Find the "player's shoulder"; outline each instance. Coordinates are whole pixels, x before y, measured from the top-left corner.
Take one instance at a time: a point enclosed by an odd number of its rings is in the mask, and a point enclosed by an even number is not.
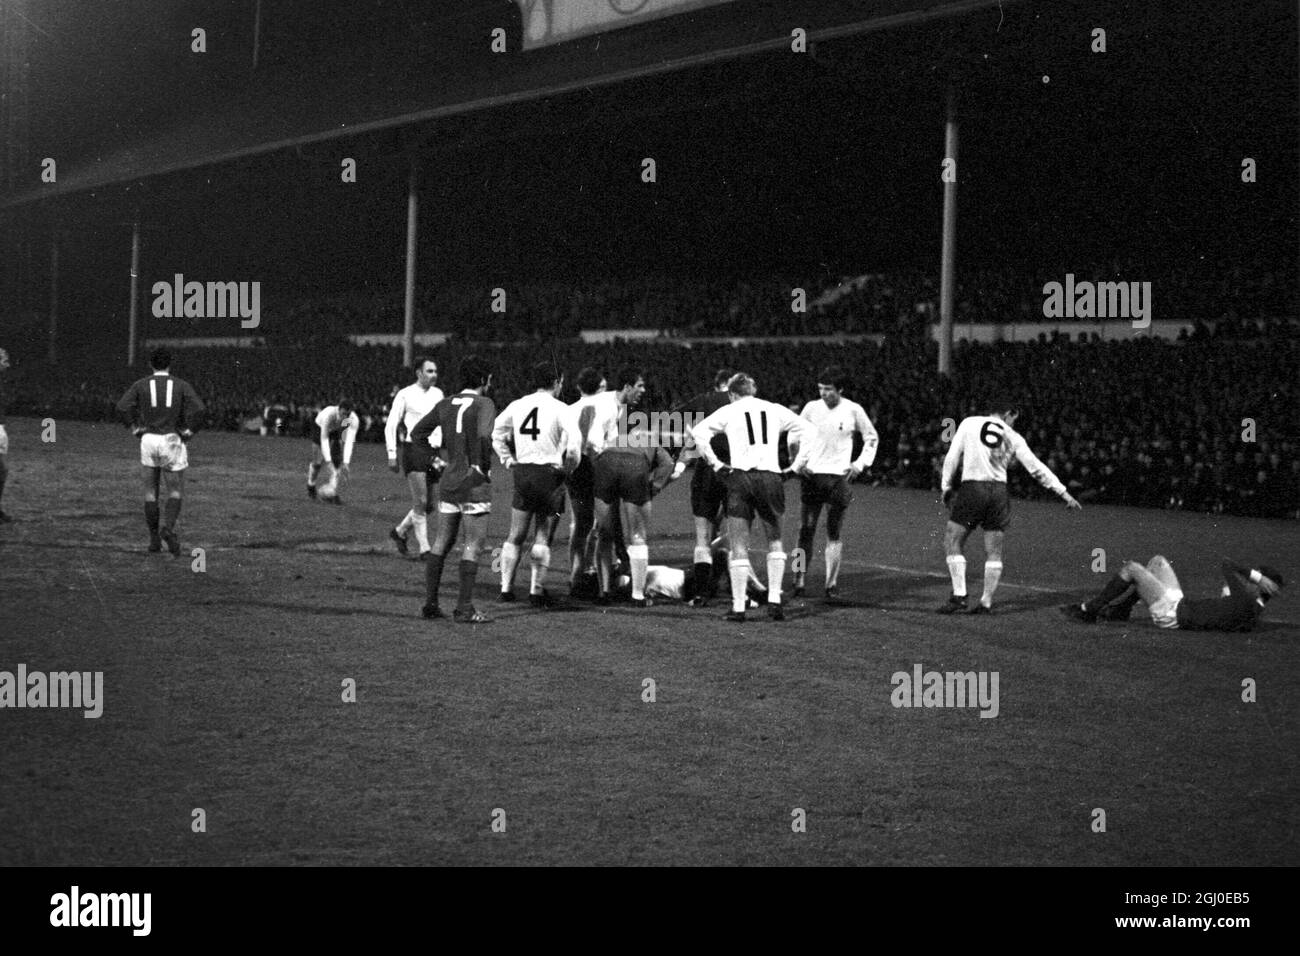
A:
[[[809,401],[803,405],[800,413],[802,417],[811,417],[823,413],[827,410],[824,400],[817,398]]]

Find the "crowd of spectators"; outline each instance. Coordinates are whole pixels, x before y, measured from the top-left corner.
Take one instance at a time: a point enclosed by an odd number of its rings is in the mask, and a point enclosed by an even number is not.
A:
[[[494,392],[501,404],[523,393],[527,368],[541,356],[552,358],[571,382],[584,364],[612,371],[629,364],[643,367],[647,379],[646,410],[668,410],[702,389],[719,366],[742,369],[756,376],[762,397],[797,407],[816,396],[817,374],[827,364],[845,365],[856,380],[849,394],[863,404],[882,435],[871,481],[937,490],[947,428],[995,394],[1018,396],[1025,406],[1017,428],[1080,501],[1294,518],[1300,510],[1300,427],[1294,369],[1300,365],[1300,340],[1293,336],[1234,339],[1071,341],[1063,334],[1020,344],[958,345],[951,378],[936,376],[936,348],[922,329],[899,327],[879,344],[830,342],[718,344],[556,341],[540,351],[535,341],[501,346],[455,341],[435,351],[445,386],[455,387],[458,359],[472,349],[488,354],[496,371]],[[365,440],[379,441],[391,393],[410,379],[395,348],[330,344],[314,347],[192,349],[175,353],[175,372],[191,381],[210,408],[208,428],[254,428],[264,406],[279,402],[290,408],[289,434],[304,434],[316,410],[346,394],[356,401]],[[29,361],[13,368],[10,391],[13,414],[114,420],[113,404],[135,373],[92,362],[46,366]],[[1024,496],[1042,493],[1021,469],[1012,469],[1012,487]],[[571,384],[563,398],[577,397]]]

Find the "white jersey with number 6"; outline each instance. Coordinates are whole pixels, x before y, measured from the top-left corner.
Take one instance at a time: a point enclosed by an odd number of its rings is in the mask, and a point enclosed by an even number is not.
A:
[[[495,418],[492,440],[494,450],[503,463],[512,463],[563,466],[565,457],[576,457],[578,446],[577,429],[573,422],[571,408],[548,392],[539,391],[516,400]],[[508,442],[512,438],[515,452],[511,453]]]
[[[1013,458],[1019,461],[1035,480],[1058,495],[1065,491],[1064,485],[1032,452],[1023,438],[1000,418],[984,415],[964,418],[954,435],[943,465],[942,491],[946,492],[954,487],[958,462],[962,463],[960,481],[977,481],[1006,482],[1007,468]]]
[[[720,461],[709,443],[714,435],[724,432],[728,439],[732,469],[742,471],[759,471],[780,472],[778,444],[781,433],[790,432],[792,439],[802,446],[793,467],[798,467],[807,459],[813,426],[785,407],[750,395],[732,402],[709,415],[693,429],[694,441],[702,457],[715,469]]]

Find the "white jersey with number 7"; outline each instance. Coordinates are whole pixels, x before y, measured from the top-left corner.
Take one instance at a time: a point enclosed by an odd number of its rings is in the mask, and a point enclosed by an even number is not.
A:
[[[954,435],[943,465],[942,489],[945,493],[953,488],[958,461],[961,465],[960,481],[985,481],[1005,483],[1007,479],[1007,467],[1013,458],[1020,461],[1031,476],[1046,488],[1059,495],[1065,492],[1064,484],[1032,452],[1023,438],[1000,418],[984,415],[964,418]]]
[[[794,467],[806,460],[810,443],[804,438],[811,435],[812,426],[786,407],[751,396],[745,396],[713,412],[693,429],[694,441],[702,457],[715,469],[720,461],[710,446],[711,437],[724,432],[729,442],[731,468],[740,471],[759,471],[780,472],[778,444],[781,433],[790,432],[801,448]]]

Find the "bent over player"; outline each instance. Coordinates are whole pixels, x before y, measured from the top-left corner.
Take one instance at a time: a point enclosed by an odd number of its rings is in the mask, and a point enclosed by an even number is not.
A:
[[[1248,567],[1225,558],[1220,567],[1225,583],[1219,598],[1189,599],[1185,597],[1171,563],[1158,554],[1145,567],[1136,561],[1125,562],[1097,596],[1087,602],[1065,605],[1059,610],[1068,617],[1088,623],[1100,620],[1127,621],[1135,604],[1140,600],[1147,603],[1153,623],[1160,628],[1233,632],[1253,630],[1268,602],[1285,583],[1280,572],[1265,564]]]
[[[460,369],[462,391],[443,400],[411,430],[411,441],[420,445],[431,444],[438,450],[437,459],[446,462],[439,484],[439,528],[426,565],[426,600],[421,613],[426,618],[444,618],[439,606],[439,590],[445,560],[455,544],[463,521],[466,533],[462,559],[459,568],[459,592],[453,620],[466,623],[487,623],[490,619],[476,610],[473,604],[473,588],[478,566],[478,555],[484,544],[491,507],[490,469],[492,452],[491,435],[496,412],[493,402],[485,396],[492,378],[485,363],[475,354],[463,358]]]
[[[799,546],[806,562],[810,562],[817,527],[823,506],[827,507],[825,562],[825,596],[829,601],[837,597],[837,584],[842,555],[841,527],[844,515],[853,498],[849,484],[874,462],[878,444],[878,433],[860,404],[841,397],[848,378],[838,366],[830,366],[818,378],[820,398],[809,402],[802,410],[801,417],[812,424],[807,461],[800,475],[802,508]],[[794,575],[794,597],[802,597],[805,590],[806,570],[797,570]],[[856,459],[852,458],[854,435],[861,435],[862,451]]]
[[[1010,522],[1010,502],[1006,484],[1007,467],[1013,459],[1019,460],[1033,478],[1060,497],[1071,510],[1082,508],[1055,475],[1036,457],[1013,427],[1019,413],[1011,402],[996,402],[990,415],[975,415],[963,419],[953,437],[943,464],[942,483],[942,503],[952,505],[945,533],[946,561],[953,588],[949,601],[938,609],[939,613],[952,614],[966,609],[966,591],[964,545],[976,526],[983,527],[985,545],[984,588],[980,601],[969,609],[972,614],[987,614],[1002,573],[1003,535]],[[954,481],[960,463],[961,478],[954,495]]]
[[[313,445],[313,460],[308,469],[307,495],[314,500],[319,495],[321,499],[333,504],[341,504],[337,491],[339,479],[348,476],[355,440],[360,428],[360,422],[351,400],[341,397],[337,404],[323,408],[314,419],[310,435]],[[317,480],[321,467],[327,463],[332,469],[325,483],[318,487]]]
[[[173,557],[180,555],[180,544],[175,529],[183,498],[184,473],[188,466],[186,442],[192,434],[205,407],[190,384],[170,375],[171,354],[168,350],[159,347],[151,355],[152,374],[133,383],[118,402],[117,407],[140,440],[145,517],[150,536],[149,551],[159,552],[164,541]],[[166,501],[161,519],[158,498],[160,486],[166,488]]]

